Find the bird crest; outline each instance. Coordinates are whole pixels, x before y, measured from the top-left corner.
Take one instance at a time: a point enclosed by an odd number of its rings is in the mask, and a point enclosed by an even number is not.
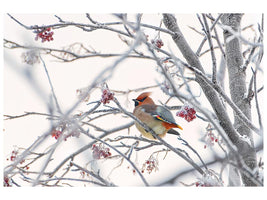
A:
[[[151,92],[145,92],[141,94],[135,99],[132,100],[135,102],[135,106],[141,106],[139,105],[149,104],[153,105],[155,104],[153,100],[149,97],[151,94]]]
[[[141,94],[136,98],[136,99],[140,101],[141,100],[151,95],[151,92],[145,92]]]

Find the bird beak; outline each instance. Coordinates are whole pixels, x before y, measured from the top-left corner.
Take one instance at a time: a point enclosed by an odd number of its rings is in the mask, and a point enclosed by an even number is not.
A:
[[[135,99],[131,99],[134,101],[136,107],[137,106],[139,105],[139,101]]]

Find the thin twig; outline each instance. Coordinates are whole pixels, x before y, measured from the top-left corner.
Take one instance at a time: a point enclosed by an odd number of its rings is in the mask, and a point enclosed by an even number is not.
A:
[[[55,101],[56,105],[57,108],[59,113],[62,114],[62,112],[57,99],[54,89],[53,85],[48,72],[46,65],[43,59],[42,58],[42,57],[39,53],[39,57],[43,64],[43,66],[45,70],[45,72],[47,76],[49,83],[52,94]]]
[[[212,73],[212,81],[215,85],[216,81],[216,74],[217,72],[216,59],[215,55],[212,41],[211,36],[210,30],[208,25],[207,20],[204,14],[202,14],[203,19],[205,27],[202,28],[204,29],[209,43],[210,49],[212,60],[212,66],[213,64]]]
[[[195,153],[202,163],[202,164],[206,169],[207,170],[208,169],[205,163],[201,157],[195,149],[185,140],[180,136],[178,136],[178,140],[180,140],[184,143],[182,144],[186,146],[193,151]]]
[[[103,183],[107,186],[116,186],[114,183],[110,182],[109,183],[106,179],[102,178],[98,173],[98,175],[80,166],[72,161],[71,160],[70,164],[76,167],[80,170],[85,172],[97,179]]]
[[[198,55],[199,57],[202,48],[205,43],[207,39],[207,37],[204,37],[197,51],[196,50],[196,55]],[[210,33],[213,29],[214,27],[215,29],[215,26],[218,22],[222,15],[223,14],[220,14],[213,23],[210,29]]]

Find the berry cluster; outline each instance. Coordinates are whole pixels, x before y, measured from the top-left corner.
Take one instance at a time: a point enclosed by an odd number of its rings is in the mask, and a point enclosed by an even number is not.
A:
[[[11,155],[8,159],[7,157],[7,161],[11,160],[9,161],[16,161],[14,160],[18,157],[19,153],[19,148],[17,147],[15,147],[13,151],[12,149]],[[20,164],[23,164],[25,161],[23,158],[20,162]]]
[[[110,92],[111,91],[107,88],[106,88],[102,90],[101,102],[104,104],[106,104],[110,102],[110,100],[113,100],[114,98],[114,93]]]
[[[89,177],[90,175],[91,174],[84,172],[86,171],[81,171],[80,174],[82,178],[85,178],[86,176]]]
[[[148,38],[150,37],[148,36],[150,35],[146,34],[145,33],[146,41],[150,40]]]
[[[10,177],[4,176],[4,185],[3,183],[4,187],[12,187],[12,184],[9,178]]]
[[[204,183],[201,181],[197,181],[196,183],[195,181],[195,186],[198,187],[209,187],[212,185],[208,185]]]
[[[101,143],[99,144],[94,144],[92,145],[93,157],[94,159],[98,159],[110,157],[112,155],[109,148],[105,148]]]
[[[151,42],[155,47],[160,48],[163,46],[164,46],[164,44],[162,40],[160,39],[154,39],[156,40],[151,40]]]
[[[164,93],[168,95],[169,94],[171,90],[171,86],[166,78],[161,85],[161,88]]]
[[[54,129],[53,129],[51,133],[52,137],[53,137],[57,140],[62,134],[64,137],[64,139],[66,142],[67,138],[72,137],[77,137],[77,139],[80,135],[80,131],[71,124],[65,123],[65,122],[63,123]]]
[[[206,141],[205,139],[206,145],[205,143],[204,148],[207,148],[207,146],[212,146],[216,143],[213,142],[218,142],[218,140],[214,134],[215,133],[210,132],[212,133],[208,133],[206,136]]]
[[[156,171],[158,170],[158,160],[153,157],[150,157],[148,161],[147,159],[146,161],[143,165],[142,174],[144,171],[144,169],[150,174],[153,170]]]
[[[195,119],[196,117],[196,112],[194,108],[187,105],[185,106],[184,106],[178,111],[176,115],[185,119],[185,120],[189,122]]]
[[[53,137],[57,140],[62,134],[62,131],[54,129],[51,133],[52,137]]]
[[[212,131],[212,128],[210,124],[209,124],[206,129],[207,131],[204,137],[205,137],[204,139],[205,143],[204,148],[207,148],[208,145],[209,147],[214,145],[216,141],[217,143],[218,141],[218,139]]]
[[[13,150],[10,157],[10,160],[13,161],[15,160],[18,154],[18,151],[17,150]]]
[[[50,27],[46,28],[42,28],[41,30],[39,29],[36,30],[37,34],[35,38],[36,42],[40,37],[42,40],[42,42],[48,41],[52,41],[53,40],[53,36],[54,32],[52,32]]]

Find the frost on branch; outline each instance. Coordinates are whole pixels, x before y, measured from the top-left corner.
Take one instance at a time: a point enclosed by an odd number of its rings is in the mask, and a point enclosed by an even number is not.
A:
[[[87,94],[88,89],[86,86],[85,88],[81,88],[76,90],[76,94],[78,98],[79,99],[85,102],[88,102],[90,98],[90,94]]]
[[[247,142],[251,147],[252,145],[250,138],[246,135],[240,135],[240,139],[246,142]]]
[[[40,63],[40,59],[37,53],[37,51],[33,50],[29,50],[31,51],[23,52],[21,56],[22,58],[22,62],[26,63],[30,65],[34,65],[35,64]]]
[[[195,186],[198,187],[215,187],[213,186],[217,187],[224,186],[223,181],[219,178],[217,173],[210,169],[206,171],[200,179],[200,180],[195,183]]]

